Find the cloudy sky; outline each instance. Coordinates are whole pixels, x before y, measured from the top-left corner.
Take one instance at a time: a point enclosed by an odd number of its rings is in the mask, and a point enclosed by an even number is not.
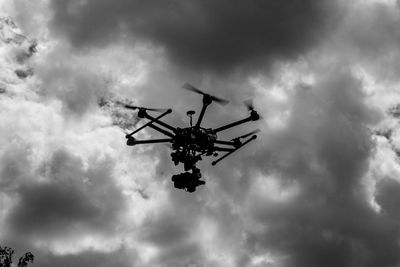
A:
[[[244,1],[212,0],[197,1],[133,0],[1,0],[0,8],[0,245],[15,248],[17,257],[30,250],[37,257],[33,266],[198,267],[312,267],[329,266],[400,267],[400,84],[400,3],[394,0],[248,0]],[[226,106],[211,105],[205,116],[205,126],[213,127],[248,116],[242,101],[251,98],[263,119],[223,134],[228,139],[257,128],[261,129],[258,139],[214,167],[207,158],[200,165],[207,184],[192,194],[173,188],[171,175],[182,172],[182,166],[173,166],[166,145],[127,147],[124,134],[142,123],[135,114],[112,105],[112,99],[123,99],[137,105],[157,107],[172,107],[174,111],[166,121],[181,127],[187,126],[186,110],[201,108],[201,98],[180,88],[186,81],[206,91],[232,101]],[[140,134],[139,138],[160,137],[150,130]],[[98,103],[105,100],[108,104],[102,107]]]

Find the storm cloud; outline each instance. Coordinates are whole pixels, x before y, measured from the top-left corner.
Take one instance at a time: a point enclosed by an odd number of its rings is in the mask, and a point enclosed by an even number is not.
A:
[[[89,266],[106,266],[125,267],[134,266],[135,262],[135,258],[134,255],[129,255],[128,252],[123,249],[121,249],[115,252],[105,253],[90,251],[83,252],[78,254],[68,255],[62,255],[44,254],[40,254],[36,257],[35,264],[46,267],[48,267],[56,265],[61,267],[74,266],[80,267]]]
[[[22,185],[18,190],[20,201],[10,216],[9,224],[17,233],[28,236],[37,234],[46,235],[70,234],[71,231],[77,232],[79,228],[95,230],[112,231],[112,223],[118,216],[118,212],[124,207],[124,198],[112,182],[111,176],[112,168],[112,162],[106,160],[91,164],[89,169],[85,171],[80,159],[74,157],[67,152],[62,150],[54,153],[52,160],[38,170],[44,170],[45,181]]]
[[[260,1],[256,0],[246,1],[132,1],[119,0],[111,2],[107,1],[94,1],[90,0],[81,2],[71,1],[52,1],[52,9],[54,13],[51,25],[54,34],[64,36],[75,46],[81,48],[104,46],[115,41],[122,36],[135,42],[147,42],[155,46],[164,49],[168,57],[176,64],[182,68],[187,68],[200,71],[217,72],[228,72],[239,67],[248,67],[252,69],[278,59],[293,59],[320,41],[325,35],[331,31],[338,17],[338,8],[335,1],[317,1],[313,0],[299,1]]]

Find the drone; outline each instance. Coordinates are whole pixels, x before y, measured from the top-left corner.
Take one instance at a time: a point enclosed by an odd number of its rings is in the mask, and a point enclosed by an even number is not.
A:
[[[162,109],[141,107],[123,104],[125,108],[133,110],[138,110],[138,117],[147,119],[149,121],[126,136],[128,146],[133,146],[141,144],[162,143],[170,143],[172,151],[171,158],[175,165],[182,163],[185,172],[179,174],[173,175],[171,179],[175,188],[184,190],[191,193],[196,191],[196,187],[205,184],[205,181],[201,180],[202,175],[199,168],[196,167],[196,163],[201,160],[203,156],[212,156],[217,157],[219,152],[227,152],[210,164],[215,165],[222,160],[239,149],[257,138],[258,129],[237,137],[230,140],[219,140],[217,134],[233,127],[252,121],[257,121],[260,117],[255,110],[253,105],[250,100],[244,101],[250,113],[248,117],[222,126],[214,129],[210,128],[205,128],[201,126],[206,109],[213,102],[223,105],[229,104],[229,101],[206,93],[186,82],[183,86],[184,89],[194,92],[203,96],[202,102],[203,106],[195,124],[193,124],[193,120],[194,110],[187,111],[187,115],[190,119],[190,126],[182,128],[172,126],[162,121],[161,118],[172,112],[172,109]],[[151,128],[165,135],[168,138],[158,139],[138,140],[132,136],[146,127]],[[159,112],[163,114],[157,116],[152,116],[147,112]]]

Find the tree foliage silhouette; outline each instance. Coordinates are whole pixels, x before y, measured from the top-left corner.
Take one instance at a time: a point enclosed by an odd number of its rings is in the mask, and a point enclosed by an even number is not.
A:
[[[14,254],[14,250],[13,249],[8,247],[4,247],[4,248],[0,246],[0,267],[11,267],[13,254]],[[29,262],[33,263],[34,257],[34,255],[30,252],[26,252],[23,256],[19,258],[18,265],[16,266],[21,267],[25,267],[28,265],[28,261]]]

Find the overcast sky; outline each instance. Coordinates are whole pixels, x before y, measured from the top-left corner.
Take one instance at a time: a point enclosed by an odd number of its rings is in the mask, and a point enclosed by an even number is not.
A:
[[[400,267],[400,168],[400,107],[400,3],[394,0],[234,0],[175,1],[155,0],[142,1],[134,0],[1,0],[0,7],[0,245],[15,248],[17,257],[29,250],[36,256],[34,266],[169,267],[319,267],[324,266],[357,267]],[[237,128],[222,135],[228,139],[257,128],[262,130],[257,139],[216,166],[208,158],[199,164],[207,183],[192,194],[173,188],[171,176],[183,171],[181,166],[174,166],[170,159],[168,147],[161,145],[127,147],[124,134],[141,123],[133,113],[111,105],[99,106],[99,100],[122,99],[141,106],[170,107],[174,110],[167,120],[177,126],[188,125],[186,110],[201,108],[201,97],[180,88],[186,81],[206,91],[230,100],[230,104],[224,107],[213,104],[205,114],[204,126],[213,127],[249,116],[241,101],[251,98],[263,119]],[[139,134],[137,138],[159,138],[158,133],[149,130]]]

